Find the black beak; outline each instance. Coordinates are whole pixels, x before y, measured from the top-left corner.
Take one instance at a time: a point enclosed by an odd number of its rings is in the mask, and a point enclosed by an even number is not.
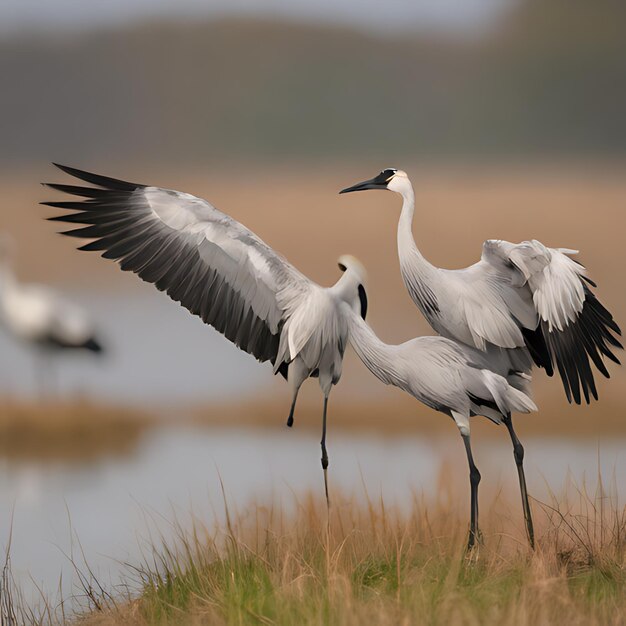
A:
[[[343,189],[338,193],[342,194],[352,192],[376,189],[382,190],[387,189],[388,180],[382,180],[380,176],[361,182],[349,187]]]

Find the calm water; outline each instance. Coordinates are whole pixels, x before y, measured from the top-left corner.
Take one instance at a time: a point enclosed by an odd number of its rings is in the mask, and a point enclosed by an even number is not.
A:
[[[293,504],[293,495],[313,489],[323,493],[317,436],[276,426],[276,430],[188,429],[163,429],[147,435],[132,458],[105,460],[83,466],[0,461],[0,544],[5,545],[14,511],[13,538],[11,551],[14,573],[29,597],[36,598],[34,583],[53,593],[63,572],[64,593],[74,592],[71,567],[63,553],[68,553],[78,537],[88,560],[102,582],[115,584],[126,569],[121,562],[138,562],[142,537],[145,545],[147,529],[156,519],[161,530],[176,515],[184,522],[192,511],[209,524],[222,509],[221,476],[231,507],[244,506],[254,499],[262,502],[274,497]],[[404,436],[383,438],[364,435],[332,433],[329,450],[331,457],[331,487],[363,498],[363,483],[372,495],[384,494],[387,503],[408,502],[413,491],[432,493],[442,458],[450,460],[463,479],[467,470],[460,440],[430,440]],[[562,442],[527,440],[527,470],[531,492],[538,498],[547,496],[546,480],[558,490],[569,472],[580,482],[586,475],[594,485],[599,453],[604,476],[626,476],[626,453],[623,440],[599,442]],[[511,451],[503,436],[502,441],[475,441],[475,455],[483,476],[483,485],[517,485]],[[626,495],[626,483],[618,481],[621,498]]]
[[[79,354],[55,360],[53,370],[53,387],[59,395],[75,394],[128,404],[159,404],[164,401],[171,404],[226,398],[235,393],[252,393],[272,379],[271,365],[261,365],[252,357],[238,350],[218,333],[149,285],[136,281],[130,294],[74,293],[65,296],[88,309],[108,351],[104,358],[98,359],[89,354]],[[0,328],[0,394],[10,391],[13,395],[30,396],[37,394],[39,360],[36,353],[15,341]]]

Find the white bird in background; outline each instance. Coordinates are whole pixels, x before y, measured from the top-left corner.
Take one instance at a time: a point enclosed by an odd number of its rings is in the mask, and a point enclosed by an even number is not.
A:
[[[350,342],[360,359],[373,374],[384,383],[400,388],[428,406],[453,418],[463,438],[470,470],[471,502],[470,528],[468,550],[474,546],[479,537],[478,516],[478,486],[481,477],[473,459],[471,447],[469,417],[477,415],[485,416],[497,424],[504,422],[514,438],[511,423],[511,413],[515,411],[525,413],[538,410],[528,395],[529,378],[510,371],[506,358],[496,360],[476,349],[442,337],[420,337],[398,345],[384,344],[363,320],[349,312]],[[523,470],[520,465],[520,484],[529,540],[532,546],[534,540],[531,516]]]
[[[508,358],[510,370],[523,376],[529,374],[533,362],[551,376],[555,365],[559,372],[569,401],[581,402],[581,388],[586,402],[598,398],[591,363],[605,376],[610,377],[602,357],[620,364],[612,349],[622,347],[615,336],[622,333],[609,311],[598,301],[591,289],[596,286],[587,275],[584,267],[570,258],[572,250],[548,248],[536,240],[514,244],[496,239],[484,242],[481,260],[468,268],[453,270],[437,268],[427,261],[418,249],[412,234],[412,224],[415,205],[413,188],[407,174],[401,170],[389,167],[373,178],[344,189],[340,193],[377,189],[394,191],[403,197],[403,205],[398,225],[397,242],[402,277],[412,299],[434,329],[443,336],[463,343],[482,352],[487,362]],[[514,445],[514,455],[523,492],[523,449],[513,429],[511,418],[505,420]],[[528,525],[530,543],[533,526]]]
[[[4,235],[0,244],[0,324],[15,338],[37,349],[39,355],[46,361],[48,356],[54,356],[73,351],[84,351],[100,354],[104,351],[96,335],[95,328],[86,311],[65,299],[49,288],[34,284],[23,284],[18,281],[13,270],[11,256],[12,242]],[[45,376],[42,376],[40,393],[45,391]]]
[[[367,302],[364,286],[365,270],[354,257],[345,256],[338,259],[342,275],[332,288],[321,287],[302,274],[248,229],[204,200],[186,193],[122,181],[58,165],[63,172],[96,186],[86,187],[47,183],[52,188],[84,199],[79,201],[43,202],[49,206],[76,211],[50,219],[88,225],[62,234],[94,240],[79,249],[103,251],[102,257],[117,260],[122,270],[131,271],[167,294],[239,347],[262,362],[268,361],[290,384],[293,396],[287,425],[292,425],[298,390],[307,377],[317,377],[324,397],[321,448],[326,496],[328,501],[326,433],[327,403],[332,386],[339,382],[344,352],[348,341],[347,309],[365,317]]]

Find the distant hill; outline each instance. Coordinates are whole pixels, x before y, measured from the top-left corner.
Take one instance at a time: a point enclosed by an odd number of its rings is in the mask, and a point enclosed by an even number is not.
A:
[[[619,0],[525,0],[498,28],[479,40],[432,39],[425,37],[386,39],[344,29],[279,22],[232,20],[193,24],[157,23],[121,30],[73,34],[45,39],[25,38],[0,42],[0,162],[60,159],[84,162],[111,158],[188,161],[236,157],[255,159],[372,156],[394,160],[399,156],[444,155],[626,154],[626,3]]]

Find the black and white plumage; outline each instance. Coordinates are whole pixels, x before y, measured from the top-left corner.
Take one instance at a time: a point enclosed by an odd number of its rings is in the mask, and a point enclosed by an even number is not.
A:
[[[269,361],[289,381],[293,394],[288,425],[292,423],[295,404],[300,386],[308,377],[317,376],[324,396],[324,418],[322,446],[324,470],[329,465],[325,448],[326,408],[331,387],[340,380],[344,352],[348,339],[348,326],[341,304],[345,303],[359,313],[366,307],[364,268],[356,259],[348,256],[340,258],[340,267],[345,271],[335,285],[326,289],[308,279],[252,232],[205,200],[186,193],[114,179],[63,166],[56,166],[66,173],[92,185],[88,187],[47,183],[51,188],[82,199],[44,202],[48,206],[74,211],[51,220],[87,225],[62,234],[92,240],[79,249],[102,252],[103,257],[117,261],[122,270],[133,272],[162,291],[224,335],[237,346],[262,362]]]
[[[610,377],[603,358],[619,363],[614,350],[622,347],[617,337],[622,333],[608,310],[598,301],[591,288],[596,286],[587,275],[584,267],[570,258],[574,251],[547,247],[535,240],[516,244],[491,239],[484,243],[481,261],[467,268],[455,270],[439,269],[427,261],[418,249],[412,234],[412,224],[415,205],[413,188],[406,172],[390,167],[371,179],[344,189],[341,193],[375,189],[387,189],[402,195],[403,204],[398,226],[397,243],[402,277],[410,296],[434,329],[444,338],[456,341],[455,354],[462,354],[470,368],[478,367],[502,375],[512,387],[525,393],[533,363],[552,375],[555,367],[559,372],[568,400],[579,403],[598,397],[592,366],[605,376]],[[534,533],[523,467],[524,450],[514,430],[510,411],[515,409],[496,397],[503,392],[485,382],[492,379],[489,373],[483,381],[492,397],[474,393],[468,385],[456,384],[467,392],[456,398],[465,408],[465,413],[444,403],[439,406],[434,401],[433,408],[451,413],[464,436],[472,484],[472,519],[477,515],[477,486],[480,476],[474,465],[469,444],[469,415],[480,414],[505,423],[512,441],[529,541],[534,547]],[[389,378],[389,382],[404,389],[422,401],[423,388],[408,384],[401,379]],[[421,386],[426,379],[432,384],[432,375],[419,377]],[[443,379],[443,371],[433,378]],[[475,371],[469,381],[475,380]],[[470,544],[474,540],[470,531]]]
[[[510,371],[507,358],[494,359],[477,349],[443,337],[419,337],[398,345],[389,345],[381,341],[361,318],[349,311],[350,331],[350,343],[365,366],[382,382],[400,388],[428,406],[453,418],[464,441],[470,469],[471,501],[471,520],[468,547],[472,547],[478,537],[478,486],[480,475],[473,460],[470,442],[470,417],[477,415],[485,416],[497,424],[504,423],[509,431],[514,444],[528,534],[531,545],[535,542],[523,468],[523,449],[513,430],[511,412],[526,413],[537,410],[529,394],[530,377]]]
[[[518,362],[526,358],[530,370],[531,360],[551,376],[556,367],[560,375],[568,400],[578,404],[598,397],[594,376],[594,367],[608,379],[609,373],[603,358],[619,363],[614,351],[622,346],[617,337],[622,333],[609,311],[598,300],[592,290],[595,285],[582,265],[570,258],[575,250],[548,248],[536,240],[513,244],[505,241],[489,240],[484,243],[481,260],[472,266],[457,270],[448,270],[435,267],[422,256],[412,235],[412,224],[415,205],[413,187],[405,172],[393,168],[382,171],[377,177],[345,189],[341,193],[371,189],[387,189],[398,193],[404,198],[397,233],[401,274],[411,297],[435,330],[443,336],[457,340],[486,352],[509,350]]]
[[[94,324],[85,310],[64,298],[52,289],[41,285],[20,283],[11,269],[10,262],[6,257],[6,249],[0,252],[2,257],[0,271],[0,323],[12,336],[25,343],[47,352],[86,351],[98,354],[103,352],[102,345],[97,335]],[[0,248],[5,248],[4,244],[0,244]]]

